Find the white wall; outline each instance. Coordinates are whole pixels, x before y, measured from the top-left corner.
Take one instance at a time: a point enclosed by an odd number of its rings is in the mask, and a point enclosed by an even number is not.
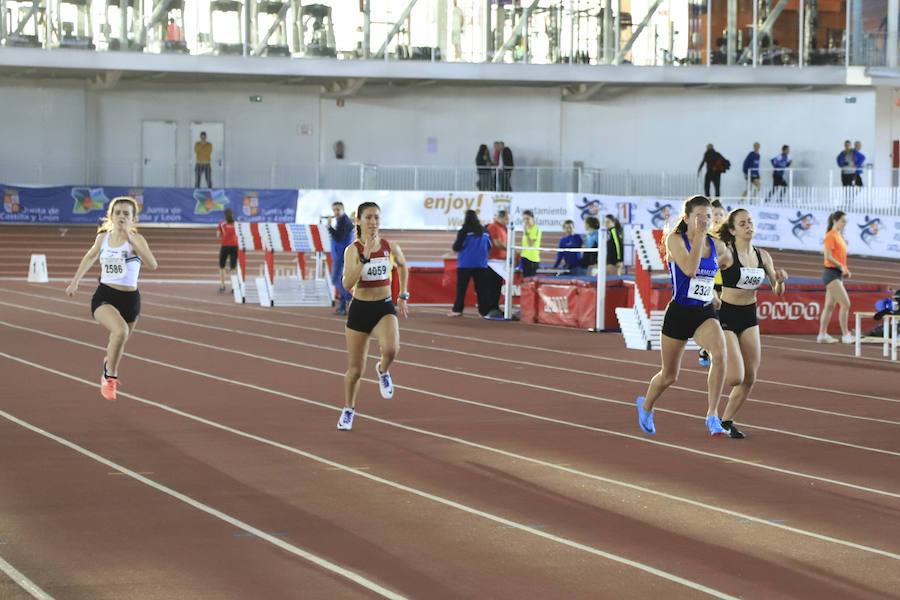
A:
[[[100,165],[129,165],[141,161],[141,120],[171,120],[177,123],[177,163],[184,166],[179,172],[180,185],[192,185],[193,146],[196,141],[189,138],[191,121],[223,122],[225,130],[224,158],[230,174],[228,185],[257,186],[271,186],[273,174],[270,165],[304,165],[313,170],[318,156],[319,117],[317,92],[308,90],[292,91],[251,87],[173,91],[149,87],[145,89],[113,89],[100,94],[100,121],[97,160]],[[307,175],[296,170],[279,167],[274,171],[275,186],[289,185],[290,179]],[[250,102],[250,95],[262,96],[262,103]],[[301,134],[301,127],[311,134]]]
[[[52,184],[64,184],[79,180],[83,177],[85,165],[85,101],[83,88],[51,85],[37,86],[5,85],[0,88],[0,181],[9,183],[20,182],[42,181]]]
[[[87,164],[113,165],[128,178],[133,164],[140,165],[141,120],[174,120],[178,126],[177,161],[184,166],[180,183],[189,185],[193,142],[188,136],[191,120],[225,122],[225,159],[235,175],[228,184],[257,187],[309,184],[318,161],[334,164],[333,143],[341,139],[346,147],[345,163],[452,165],[473,166],[477,145],[503,139],[514,151],[517,165],[571,165],[575,161],[601,168],[682,173],[695,172],[707,142],[712,142],[734,165],[725,179],[740,181],[740,164],[754,141],[761,142],[764,161],[778,153],[783,142],[791,145],[795,168],[830,170],[844,139],[862,140],[866,154],[878,169],[890,167],[889,140],[900,138],[900,110],[894,104],[894,91],[880,95],[876,110],[876,90],[855,88],[827,91],[637,89],[600,96],[590,103],[562,102],[558,88],[493,88],[430,86],[391,88],[369,84],[339,107],[335,99],[323,98],[318,87],[257,86],[238,84],[204,87],[120,84],[113,89],[0,83],[0,181],[81,182]],[[103,176],[103,183],[131,184]],[[53,173],[41,179],[36,166]],[[262,103],[251,103],[250,95],[262,95]],[[882,126],[889,121],[891,134],[886,137]],[[434,138],[434,152],[428,152],[428,138]],[[847,96],[856,97],[856,104],[845,103]]]
[[[893,166],[893,140],[900,140],[900,97],[900,90],[893,88],[878,88],[876,96],[876,113],[875,117],[876,135],[873,157],[875,164],[885,167],[875,171],[875,185],[883,186],[894,185],[893,172],[887,169]]]
[[[333,143],[341,139],[345,146],[345,161],[352,162],[403,165],[473,165],[478,147],[482,142],[490,147],[494,141],[503,140],[513,151],[516,165],[557,165],[560,159],[560,103],[558,89],[492,88],[459,88],[434,86],[406,92],[396,89],[392,95],[378,94],[363,88],[360,95],[345,99],[342,107],[333,99],[322,99],[323,137],[322,159],[326,162],[334,162]],[[428,138],[436,140],[435,152],[428,152]]]
[[[794,168],[820,170],[816,177],[825,177],[821,172],[836,166],[835,161],[845,139],[860,140],[870,160],[874,159],[875,123],[875,90],[847,90],[810,92],[737,90],[692,90],[653,89],[633,92],[590,103],[563,102],[563,165],[581,159],[586,165],[643,172],[658,170],[680,173],[696,172],[707,143],[712,143],[733,165],[726,177],[739,177],[742,162],[754,142],[760,142],[764,167],[787,143],[791,148]],[[856,104],[845,103],[847,96],[856,97]]]

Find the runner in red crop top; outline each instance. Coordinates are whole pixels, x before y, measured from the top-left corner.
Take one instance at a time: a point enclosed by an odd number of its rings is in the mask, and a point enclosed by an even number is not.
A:
[[[399,246],[380,237],[380,209],[376,203],[364,202],[356,209],[357,241],[348,246],[344,254],[344,266],[342,282],[345,289],[352,290],[352,299],[347,312],[346,334],[348,354],[348,369],[345,376],[345,403],[337,428],[344,431],[352,429],[360,378],[365,369],[369,339],[373,335],[378,339],[381,357],[375,368],[381,394],[384,399],[392,399],[394,390],[389,368],[399,350],[399,324],[397,314],[407,317],[407,303],[409,296],[407,289],[409,273],[405,258]],[[391,298],[392,272],[395,265],[399,277],[400,291],[396,309]]]

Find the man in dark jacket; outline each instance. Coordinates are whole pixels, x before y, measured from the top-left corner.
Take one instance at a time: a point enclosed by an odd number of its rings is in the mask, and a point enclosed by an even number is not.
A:
[[[354,228],[351,218],[344,212],[344,206],[341,201],[332,203],[333,217],[328,216],[328,230],[331,237],[332,269],[331,280],[339,295],[339,303],[335,315],[346,315],[347,303],[351,298],[351,294],[342,286],[342,278],[345,250],[354,241]]]
[[[745,197],[749,193],[751,197],[759,195],[760,189],[760,173],[759,169],[760,163],[760,145],[758,142],[753,144],[753,149],[745,158],[742,168],[746,183],[742,196]]]
[[[501,160],[499,167],[501,168],[500,177],[501,182],[500,189],[502,191],[512,191],[511,184],[511,178],[514,165],[513,154],[510,148],[500,141],[501,148],[501,152],[500,156]]]
[[[706,172],[704,180],[704,191],[706,196],[711,198],[720,196],[720,191],[721,175],[730,168],[730,162],[723,156],[714,149],[713,144],[707,144],[706,150],[697,172],[698,177],[704,165],[706,165]],[[715,187],[715,196],[710,196],[711,187]]]

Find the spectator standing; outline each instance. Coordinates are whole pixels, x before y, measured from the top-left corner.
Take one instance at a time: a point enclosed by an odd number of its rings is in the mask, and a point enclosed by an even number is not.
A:
[[[178,26],[173,18],[168,18],[167,34],[166,41],[171,42],[183,42],[183,34],[180,26]]]
[[[478,176],[477,183],[477,189],[481,191],[491,191],[496,189],[494,176],[492,176],[493,164],[491,159],[491,155],[486,144],[481,144],[476,155],[476,164]]]
[[[721,175],[730,168],[730,162],[723,156],[715,150],[713,144],[707,144],[706,150],[697,172],[698,177],[704,165],[706,165],[706,171],[704,181],[704,189],[706,197],[712,197],[710,194],[711,187],[715,187],[715,197],[720,196]]]
[[[746,197],[749,193],[751,197],[759,194],[760,190],[760,172],[759,170],[761,157],[759,151],[761,145],[757,142],[753,144],[753,150],[748,153],[743,162],[742,171],[746,182],[742,197]]]
[[[199,141],[195,143],[194,149],[195,155],[195,188],[200,188],[201,175],[205,175],[208,188],[212,188],[211,175],[211,158],[213,149],[213,145],[207,141],[207,136],[206,132],[201,132]]]
[[[581,270],[582,253],[571,251],[557,252],[557,258],[552,268],[557,269],[563,264],[566,273],[572,275],[579,275]],[[559,241],[558,247],[562,249],[582,248],[582,237],[574,231],[574,222],[571,220],[566,220],[563,225],[565,235]]]
[[[854,181],[856,186],[863,187],[863,183],[862,176],[866,157],[861,151],[862,145],[860,141],[856,141],[854,144],[854,163],[856,168],[855,171],[855,177]]]
[[[501,184],[500,191],[512,191],[511,182],[512,173],[514,166],[513,154],[510,148],[500,141],[501,149],[501,158],[500,165],[501,169],[500,176]]]
[[[788,145],[783,145],[781,154],[772,158],[770,162],[773,167],[773,186],[767,197],[767,201],[777,195],[779,200],[783,199],[788,185],[785,175],[785,170],[791,166],[792,162],[789,156],[790,149]]]
[[[600,223],[598,218],[593,216],[589,216],[584,219],[584,223],[586,232],[585,239],[584,248],[598,248]],[[582,259],[582,266],[587,275],[596,275],[595,269],[598,262],[598,254],[595,252],[584,252]]]
[[[623,227],[619,221],[611,214],[605,215],[605,227],[607,228],[606,271],[609,275],[624,275]]]
[[[478,214],[472,209],[466,211],[463,225],[459,231],[452,248],[458,253],[457,264],[457,281],[455,302],[448,316],[457,317],[463,314],[464,306],[469,280],[474,278],[476,294],[478,298],[478,309],[481,315],[486,316],[491,307],[490,290],[490,282],[487,278],[488,264],[488,258],[491,247],[491,239],[489,234],[478,219]]]
[[[331,280],[339,296],[339,303],[335,315],[347,315],[347,303],[351,300],[352,296],[343,286],[344,255],[347,247],[354,242],[354,227],[351,219],[346,213],[342,202],[334,202],[332,206],[333,216],[328,216],[328,230],[331,237],[332,269]]]
[[[837,155],[837,164],[841,170],[841,178],[842,186],[847,187],[851,187],[855,185],[856,175],[856,154],[850,141],[846,140],[844,143],[844,149]]]
[[[522,250],[521,254],[522,272],[524,277],[530,277],[535,276],[540,265],[540,245],[542,233],[538,226],[536,225],[533,211],[529,210],[525,210],[522,214],[523,222],[523,245],[526,249]]]

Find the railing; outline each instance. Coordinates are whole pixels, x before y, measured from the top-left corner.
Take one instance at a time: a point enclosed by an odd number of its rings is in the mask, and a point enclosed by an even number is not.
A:
[[[646,172],[570,167],[522,166],[506,171],[502,169],[450,166],[340,164],[255,166],[222,162],[211,169],[214,188],[387,190],[420,191],[482,191],[487,193],[524,192],[571,193],[628,197],[639,196],[676,200],[703,192],[704,178],[693,173],[656,171]],[[719,197],[727,200],[730,206],[743,205],[789,204],[800,209],[831,210],[848,208],[880,214],[900,215],[900,171],[893,170],[890,180],[893,186],[874,187],[873,171],[867,168],[862,175],[863,187],[842,187],[839,169],[784,169],[784,186],[772,185],[772,169],[760,169],[760,188],[755,188],[738,173],[725,173]],[[136,161],[78,165],[0,163],[0,182],[9,185],[75,185],[136,187],[192,187],[195,183],[193,164],[143,165]]]
[[[471,0],[443,3],[443,12],[432,3],[419,2],[399,23],[400,36],[394,25],[406,0],[359,3],[344,0],[324,6],[286,2],[280,20],[266,12],[248,11],[251,1],[228,3],[194,0],[180,10],[174,7],[160,15],[155,0],[129,0],[126,15],[119,14],[119,3],[105,0],[42,3],[46,8],[32,11],[32,0],[8,2],[0,23],[0,45],[109,51],[161,53],[263,55],[316,58],[448,61],[477,63],[494,61],[539,64],[627,64],[637,66],[729,64],[754,65],[851,65],[879,66],[888,64],[885,31],[860,32],[856,23],[820,25],[811,32],[794,7],[777,18],[780,30],[790,29],[791,47],[782,46],[764,26],[766,19],[759,14],[756,36],[752,32],[753,15],[746,2],[741,4],[737,20],[747,24],[733,31],[735,43],[731,49],[717,41],[726,34],[712,30],[708,24],[726,22],[726,3],[696,0],[680,0],[675,7],[647,14],[649,2],[607,15],[576,0],[544,2],[535,10],[524,10],[524,3],[490,2]],[[866,8],[866,21],[879,22],[886,14],[886,8]],[[854,14],[864,0],[843,0],[843,14]],[[368,19],[362,13],[362,6],[369,6]],[[310,7],[317,6],[314,24]],[[153,14],[164,18],[150,22]],[[812,35],[817,43],[806,44]]]

